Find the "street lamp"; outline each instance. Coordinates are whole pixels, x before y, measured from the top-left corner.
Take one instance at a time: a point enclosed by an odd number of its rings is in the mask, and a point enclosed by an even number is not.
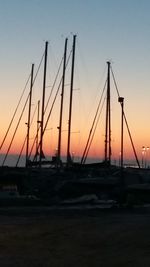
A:
[[[149,147],[142,146],[142,168],[146,168],[147,166],[147,152],[149,149]]]
[[[121,105],[121,151],[120,155],[121,153],[120,158],[120,166],[122,170],[123,168],[123,123],[124,109],[124,98],[123,97],[119,97],[118,100],[118,101]]]
[[[120,171],[121,169],[120,176],[120,205],[122,205],[123,198],[124,192],[124,179],[123,164],[124,149],[123,144],[123,140],[124,134],[123,136],[124,122],[123,124],[124,120],[124,98],[122,97],[118,97],[118,102],[120,103],[121,107],[121,144],[120,159],[120,169],[121,167]]]
[[[142,168],[144,168],[144,158],[145,152],[145,148],[146,147],[142,146]]]

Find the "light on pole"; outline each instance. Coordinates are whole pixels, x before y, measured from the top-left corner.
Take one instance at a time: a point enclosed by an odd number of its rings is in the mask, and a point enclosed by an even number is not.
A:
[[[121,151],[120,160],[120,166],[122,170],[123,168],[123,153],[124,155],[123,151],[124,153],[123,149],[124,151],[123,146],[123,136],[124,138],[123,133],[123,125],[124,127],[123,123],[124,109],[124,98],[123,97],[119,97],[118,100],[118,101],[121,105],[121,149],[120,153]]]
[[[146,168],[147,166],[147,153],[149,149],[149,147],[142,146],[142,168]]]

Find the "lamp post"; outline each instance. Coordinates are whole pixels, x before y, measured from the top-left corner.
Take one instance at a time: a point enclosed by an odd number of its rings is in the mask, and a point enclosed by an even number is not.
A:
[[[142,168],[146,168],[147,166],[147,152],[149,149],[149,147],[142,146]]]
[[[144,168],[144,158],[145,152],[145,148],[146,147],[142,146],[142,168]]]
[[[123,155],[124,157],[123,152],[123,127],[124,111],[124,99],[123,97],[119,97],[118,100],[119,104],[120,102],[121,108],[121,144],[120,159],[120,171],[121,169],[120,174],[120,205],[121,207],[124,200],[124,180],[123,165]]]
[[[121,105],[121,144],[120,159],[120,166],[122,170],[123,168],[123,122],[124,108],[124,98],[123,97],[119,97],[118,100],[118,101]]]
[[[145,158],[146,156],[145,161],[145,168],[147,168],[147,154],[149,153],[146,153]],[[146,151],[148,152],[149,151],[149,147],[146,147]]]

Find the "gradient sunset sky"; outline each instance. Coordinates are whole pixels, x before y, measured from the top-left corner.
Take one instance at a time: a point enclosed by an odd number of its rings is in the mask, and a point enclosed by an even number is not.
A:
[[[125,98],[125,111],[133,139],[139,158],[141,158],[142,146],[150,147],[150,125],[149,121],[150,85],[150,0],[45,0],[0,0],[0,90],[1,94],[0,101],[0,123],[1,127],[0,136],[0,142],[3,138],[31,69],[31,64],[35,63],[36,70],[44,51],[45,41],[49,41],[49,54],[48,65],[47,86],[51,86],[63,53],[65,37],[68,37],[68,55],[72,45],[72,34],[77,34],[75,76],[74,91],[72,135],[72,145],[71,150],[77,157],[82,154],[84,147],[104,84],[106,77],[106,61],[111,60],[120,95]],[[120,108],[114,86],[112,86],[111,94],[112,98],[112,159],[118,159],[120,148]],[[57,102],[47,131],[45,135],[45,148],[46,153],[52,155],[57,147],[59,111],[59,104],[60,94]],[[91,150],[90,155],[95,157],[102,158],[104,150],[104,138],[105,130],[104,115],[105,111],[104,109]],[[10,153],[19,153],[26,131],[27,111],[20,126],[20,130],[15,139]],[[35,108],[37,101],[41,96],[42,90],[42,68],[40,76],[35,84],[32,107]],[[68,113],[68,104],[65,104],[64,111],[62,152],[66,154],[66,144]],[[128,136],[125,130],[125,157],[134,157]],[[69,74],[66,74],[65,103],[68,103],[69,95]],[[0,153],[4,153],[7,149],[11,134],[10,134]],[[51,87],[47,87],[47,96]],[[31,140],[32,140],[34,133],[31,133]]]

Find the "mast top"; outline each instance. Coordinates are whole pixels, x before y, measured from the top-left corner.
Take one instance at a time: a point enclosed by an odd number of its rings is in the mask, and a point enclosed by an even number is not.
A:
[[[109,61],[105,62],[109,65],[111,65],[111,62]]]

